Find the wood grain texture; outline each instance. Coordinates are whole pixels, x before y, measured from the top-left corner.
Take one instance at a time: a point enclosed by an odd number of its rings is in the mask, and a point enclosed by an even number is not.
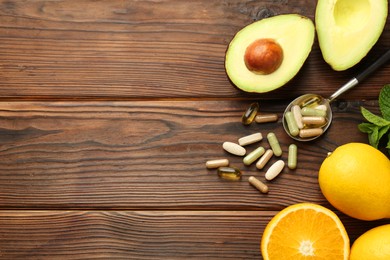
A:
[[[264,171],[257,170],[254,165],[247,167],[243,165],[242,158],[228,154],[221,148],[224,141],[237,142],[238,138],[260,131],[264,137],[261,143],[248,146],[246,150],[251,151],[259,145],[269,148],[265,135],[273,131],[278,137],[284,152],[281,159],[287,160],[287,148],[292,141],[283,130],[280,117],[285,104],[261,103],[262,111],[279,113],[278,123],[258,124],[254,123],[248,127],[241,125],[241,115],[251,101],[162,101],[156,102],[138,101],[133,102],[70,102],[38,103],[22,102],[0,103],[0,140],[2,144],[0,148],[0,208],[17,208],[120,209],[168,209],[228,209],[232,210],[255,209],[278,210],[289,204],[302,201],[325,202],[317,184],[317,173],[321,163],[329,151],[344,143],[355,141],[367,142],[367,136],[358,131],[357,124],[363,120],[359,110],[361,102],[351,103],[340,102],[334,104],[334,122],[325,136],[314,142],[298,144],[299,152],[299,164],[296,170],[285,169],[283,175],[269,183],[270,193],[259,200],[257,191],[248,184],[247,179],[252,174],[264,180]],[[245,173],[242,182],[230,182],[219,179],[215,170],[206,170],[205,161],[218,158],[227,158]],[[366,107],[377,111],[378,107],[367,102]]]
[[[261,259],[259,247],[262,232],[269,221],[277,212],[247,211],[112,211],[32,211],[25,212],[15,211],[0,211],[0,224],[1,236],[5,238],[0,240],[0,258],[6,259],[173,259]],[[366,223],[345,217],[341,215],[342,220],[352,240],[370,228],[386,222],[378,221]]]
[[[273,15],[287,13],[298,13],[314,19],[316,1],[252,1],[230,0],[221,2],[202,0],[183,1],[177,0],[151,1],[124,1],[120,0],[106,1],[73,0],[69,1],[16,1],[2,0],[0,4],[0,98],[10,100],[21,98],[26,99],[103,99],[168,98],[176,97],[239,98],[253,96],[240,91],[229,82],[224,69],[224,55],[229,42],[238,30],[256,20]],[[359,66],[344,72],[335,72],[323,61],[317,42],[313,45],[313,50],[299,75],[286,86],[278,91],[256,96],[267,99],[292,98],[302,93],[313,92],[328,96],[357,72],[390,47],[389,24],[373,50]],[[390,68],[387,66],[376,73],[361,86],[347,94],[351,99],[372,98],[376,97],[380,88],[388,82],[384,79],[390,77]]]
[[[285,169],[279,177],[269,183],[269,194],[261,194],[248,183],[248,177],[253,175],[264,181],[264,171],[257,170],[254,165],[244,166],[242,158],[225,153],[222,148],[223,141],[237,141],[240,137],[256,132],[276,132],[283,149],[282,159],[287,161],[287,147],[292,141],[283,130],[280,117],[288,102],[300,94],[311,92],[327,97],[390,46],[389,17],[383,35],[369,54],[358,66],[343,72],[335,72],[323,61],[317,41],[300,73],[284,87],[267,94],[253,94],[241,92],[229,82],[224,70],[224,57],[227,46],[236,32],[249,23],[269,16],[286,13],[298,13],[314,19],[316,1],[246,0],[207,1],[203,0],[76,0],[0,0],[0,259],[257,259],[261,259],[259,245],[262,232],[272,216],[288,205],[305,201],[321,204],[335,211],[344,223],[352,242],[367,229],[390,222],[386,220],[365,222],[350,218],[334,209],[320,193],[317,177],[319,167],[328,152],[347,142],[367,142],[367,136],[358,131],[357,124],[364,120],[359,110],[361,105],[379,114],[377,98],[380,90],[390,77],[390,66],[385,66],[333,104],[334,120],[326,135],[311,143],[298,143],[298,168],[294,170]],[[253,100],[260,101],[261,112],[273,112],[279,115],[279,122],[244,126],[239,122],[242,114]],[[243,180],[231,182],[220,179],[214,170],[205,169],[205,161],[224,157],[243,171]],[[258,143],[247,147],[248,151],[257,148]],[[269,147],[265,138],[260,144]]]

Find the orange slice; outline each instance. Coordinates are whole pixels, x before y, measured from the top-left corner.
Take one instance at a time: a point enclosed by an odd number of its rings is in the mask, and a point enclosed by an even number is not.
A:
[[[281,211],[273,217],[266,227],[261,240],[261,252],[265,260],[300,259],[329,259],[334,260],[343,259],[348,260],[350,251],[350,244],[348,235],[342,223],[336,214],[330,210],[322,206],[311,203],[301,203],[289,206]]]

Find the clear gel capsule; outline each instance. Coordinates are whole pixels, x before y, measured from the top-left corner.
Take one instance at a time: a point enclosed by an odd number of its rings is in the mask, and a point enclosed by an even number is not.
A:
[[[299,133],[299,129],[296,121],[294,116],[292,112],[288,111],[285,115],[285,120],[286,120],[289,132],[292,136],[297,136]]]
[[[288,168],[293,169],[295,169],[297,166],[297,146],[294,144],[290,144],[288,151]]]
[[[253,176],[250,176],[248,179],[249,183],[259,190],[262,193],[268,193],[268,186]]]
[[[272,133],[268,133],[267,138],[272,150],[274,155],[277,156],[281,156],[282,154],[282,150],[280,146],[279,142],[275,134],[271,132]]]
[[[276,114],[258,114],[257,116],[256,114],[255,121],[257,123],[261,123],[274,122],[278,120],[278,115]]]
[[[228,166],[229,164],[229,160],[227,159],[217,159],[215,160],[210,160],[206,162],[206,168],[211,169],[218,168],[224,166]]]
[[[321,99],[320,97],[315,96],[313,97],[309,97],[301,102],[300,107],[304,108],[305,107],[314,107],[320,104],[322,100]]]
[[[253,162],[259,158],[265,153],[265,149],[263,147],[259,147],[253,151],[246,156],[244,157],[243,162],[247,166],[252,164]]]
[[[285,165],[284,161],[282,160],[278,160],[272,165],[270,167],[267,171],[265,175],[266,180],[271,180],[277,177],[282,171]]]
[[[253,122],[256,115],[259,109],[259,105],[256,101],[255,103],[252,103],[244,113],[242,117],[242,122],[244,125],[248,125],[252,123]]]
[[[261,157],[256,164],[256,168],[260,170],[263,169],[267,162],[272,158],[273,154],[273,153],[272,149],[268,149]]]
[[[301,109],[301,114],[304,116],[313,116],[326,117],[326,111],[318,109],[311,108],[307,107],[305,107]]]
[[[224,166],[223,167],[219,167],[217,171],[219,176],[220,177],[227,180],[231,180],[236,181],[241,179],[242,174],[240,170],[234,167],[230,167]]]

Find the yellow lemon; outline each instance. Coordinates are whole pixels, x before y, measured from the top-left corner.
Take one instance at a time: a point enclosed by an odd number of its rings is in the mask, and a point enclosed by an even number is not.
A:
[[[390,217],[390,160],[381,152],[368,144],[358,143],[349,143],[339,147],[329,155],[323,162],[320,168],[318,179],[321,190],[326,199],[336,208],[342,212],[354,218],[362,220],[375,220]]]
[[[390,260],[390,224],[385,225],[379,226],[367,231],[358,238],[353,244],[351,250],[350,260],[368,260],[366,259],[375,260]]]
[[[322,206],[311,203],[299,203],[287,207],[275,215],[267,225],[264,231],[261,241],[261,251],[262,255],[265,260],[270,260],[293,259],[297,260],[302,259],[320,259],[347,260],[350,252],[350,244],[348,235],[342,223],[336,214],[330,210]]]

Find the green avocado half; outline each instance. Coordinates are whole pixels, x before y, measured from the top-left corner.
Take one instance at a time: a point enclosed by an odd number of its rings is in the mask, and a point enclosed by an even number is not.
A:
[[[228,76],[234,85],[243,91],[261,93],[272,91],[284,85],[294,77],[299,71],[309,55],[312,48],[315,36],[315,28],[311,19],[297,14],[284,14],[262,19],[249,25],[240,30],[234,37],[230,43],[226,52],[225,61],[225,68]]]
[[[388,10],[388,0],[319,0],[317,4],[315,18],[316,28],[319,44],[324,59],[335,71],[342,71],[350,68],[357,64],[365,57],[375,44],[383,32],[387,20]]]

